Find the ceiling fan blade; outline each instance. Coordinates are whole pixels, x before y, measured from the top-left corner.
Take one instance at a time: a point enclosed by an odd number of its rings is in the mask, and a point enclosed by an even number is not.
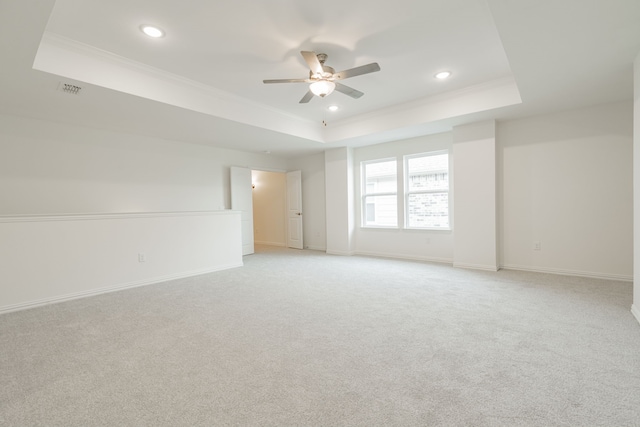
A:
[[[338,72],[333,74],[333,79],[344,79],[356,76],[370,73],[380,71],[380,66],[376,63],[369,64],[353,68]]]
[[[308,79],[269,79],[267,80],[263,80],[263,83],[267,84],[276,83],[295,83],[310,82],[310,80]]]
[[[303,97],[299,102],[300,103],[307,103],[313,98],[314,94],[309,90]]]
[[[311,70],[312,74],[323,74],[323,69],[321,64],[317,57],[316,53],[311,51],[302,51],[300,52]]]
[[[364,95],[364,93],[350,87],[342,84],[340,83],[335,83],[336,86],[335,89],[336,90],[351,97],[355,99],[357,99]]]

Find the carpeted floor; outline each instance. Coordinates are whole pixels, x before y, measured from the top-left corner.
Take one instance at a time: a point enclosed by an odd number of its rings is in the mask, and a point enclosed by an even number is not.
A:
[[[0,426],[640,426],[640,326],[630,312],[632,287],[631,283],[509,271],[495,273],[455,269],[447,265],[358,257],[337,257],[318,252],[262,247],[241,268],[62,303],[0,316]]]

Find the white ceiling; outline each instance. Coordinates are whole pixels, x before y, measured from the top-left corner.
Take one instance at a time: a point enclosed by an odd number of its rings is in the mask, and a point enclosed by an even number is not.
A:
[[[632,62],[640,50],[640,0],[467,0],[325,1],[318,3],[289,0],[226,2],[203,0],[178,1],[138,0],[0,0],[0,52],[2,59],[0,90],[0,112],[16,114],[196,143],[285,156],[296,156],[338,146],[371,144],[447,130],[454,125],[488,118],[505,119],[632,98]],[[327,63],[338,71],[377,61],[382,71],[347,79],[344,83],[366,93],[357,101],[337,92],[323,99],[315,97],[307,104],[297,103],[307,90],[305,83],[264,85],[262,79],[305,78],[309,71],[299,51],[305,50],[328,54]],[[149,39],[138,30],[141,24],[155,24],[167,32],[162,39]],[[57,91],[60,83],[72,83],[82,87],[79,97]],[[435,80],[435,72],[449,69],[453,76],[445,81]],[[333,114],[325,108],[337,104],[341,109]]]

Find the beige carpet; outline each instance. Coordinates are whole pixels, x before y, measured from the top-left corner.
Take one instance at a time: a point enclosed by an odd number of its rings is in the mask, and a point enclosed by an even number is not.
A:
[[[507,271],[493,273],[456,269],[443,265],[359,257],[336,257],[317,252],[261,247],[257,254],[246,257],[242,268],[113,293],[0,316],[0,426],[640,426],[640,327],[630,312],[632,287],[629,283]]]

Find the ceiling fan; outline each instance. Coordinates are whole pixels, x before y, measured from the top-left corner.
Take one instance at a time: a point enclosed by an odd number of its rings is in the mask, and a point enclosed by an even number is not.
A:
[[[361,97],[364,93],[335,81],[379,71],[381,67],[376,63],[372,63],[338,72],[336,73],[333,68],[324,64],[328,56],[323,53],[317,54],[311,51],[300,51],[310,69],[309,78],[299,79],[279,79],[263,80],[264,84],[279,83],[310,83],[308,91],[298,103],[308,103],[314,96],[325,97],[335,90],[356,99]]]

